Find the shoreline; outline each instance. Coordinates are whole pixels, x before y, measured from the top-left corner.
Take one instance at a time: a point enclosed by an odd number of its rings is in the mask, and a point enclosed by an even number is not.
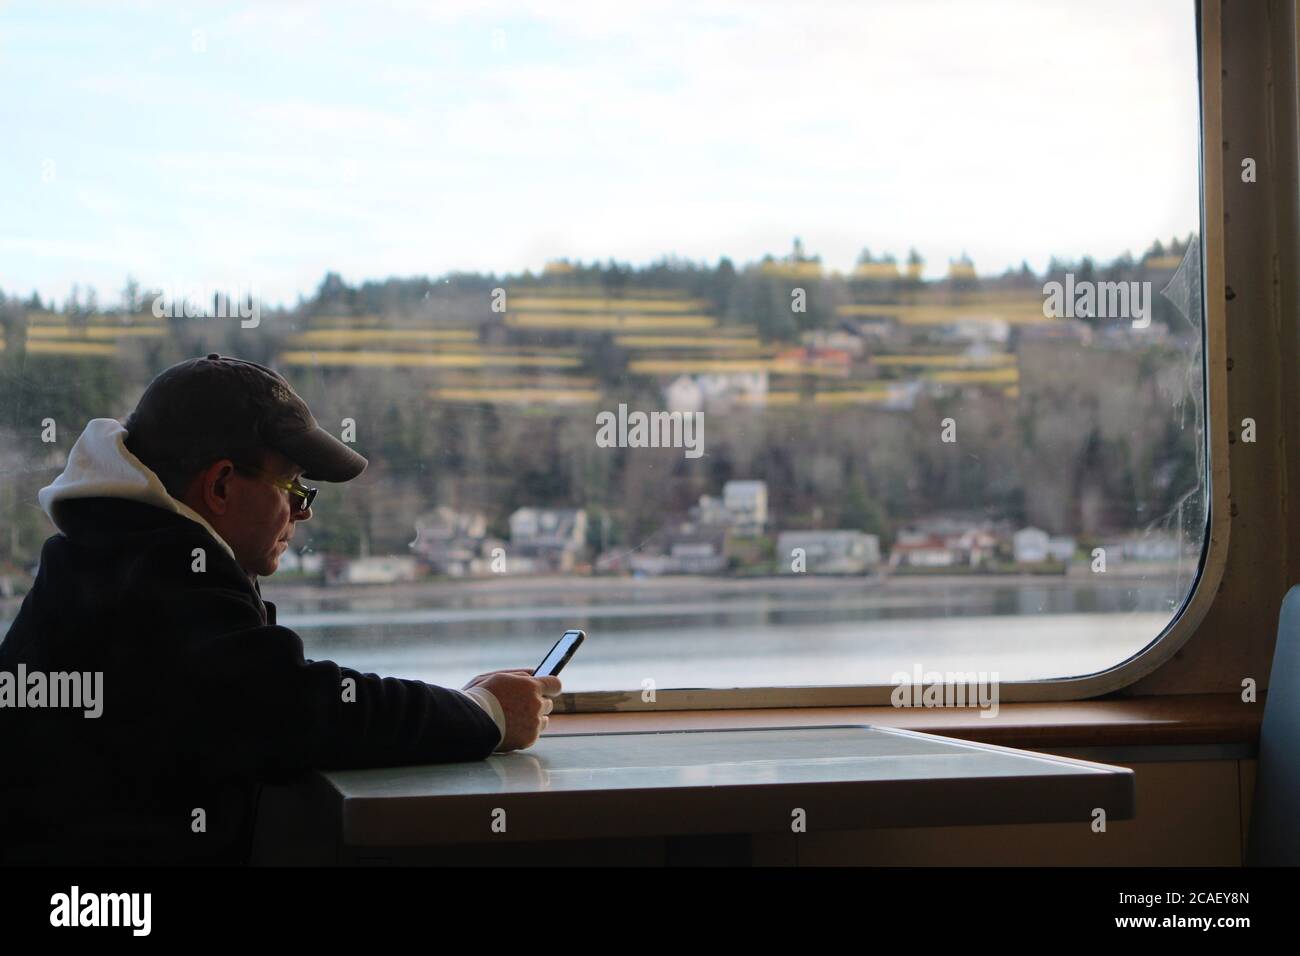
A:
[[[1056,590],[1077,587],[1121,587],[1175,580],[1174,568],[1149,566],[1141,572],[1116,569],[1103,576],[1087,574],[994,574],[814,575],[772,575],[757,577],[715,577],[704,575],[668,575],[655,577],[546,575],[462,579],[436,578],[386,584],[325,584],[321,581],[258,579],[264,598],[274,602],[387,601],[423,597],[558,595],[598,594],[603,596],[707,593],[758,594],[774,589],[819,594],[857,590],[919,592],[956,588],[971,589],[1032,586]],[[0,617],[7,621],[16,616],[23,598],[19,595],[0,599]]]
[[[1149,570],[1145,573],[1108,572],[1103,580],[1098,576],[1011,574],[844,576],[775,575],[759,577],[731,578],[696,575],[678,575],[638,578],[618,576],[573,576],[551,575],[464,579],[432,579],[377,585],[323,585],[317,583],[261,580],[262,595],[271,600],[355,600],[370,597],[450,596],[463,595],[582,594],[731,593],[738,594],[759,593],[777,588],[784,592],[801,591],[813,594],[856,590],[929,591],[938,588],[966,587],[983,589],[1011,586],[1035,586],[1061,590],[1081,585],[1090,587],[1127,586],[1174,578],[1172,574],[1155,575]]]

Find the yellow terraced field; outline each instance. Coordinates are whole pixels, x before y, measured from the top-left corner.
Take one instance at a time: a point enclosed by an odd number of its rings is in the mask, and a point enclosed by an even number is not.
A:
[[[494,369],[484,369],[476,371],[450,370],[438,375],[436,380],[441,388],[465,388],[478,389],[487,387],[502,388],[553,389],[560,390],[586,390],[600,387],[598,380],[592,377],[564,375],[545,370],[529,375],[518,375],[504,374]]]
[[[711,316],[695,314],[677,315],[644,313],[630,314],[601,313],[597,314],[582,314],[551,312],[511,312],[506,316],[506,325],[511,327],[587,331],[623,331],[711,329],[716,326],[717,320]]]
[[[558,356],[517,355],[485,352],[471,353],[443,354],[379,351],[372,352],[352,351],[286,351],[279,355],[278,361],[285,365],[313,367],[319,366],[456,368],[511,367],[568,368],[580,366],[578,358]]]
[[[85,341],[46,340],[37,339],[28,342],[26,348],[27,354],[35,354],[69,356],[88,356],[111,357],[116,355],[116,346],[112,344]]]
[[[599,401],[601,394],[599,390],[593,389],[488,388],[437,388],[429,390],[429,395],[436,400],[448,402],[484,402],[496,404],[559,405],[572,405],[593,404]]]
[[[628,362],[628,370],[634,374],[659,375],[669,375],[687,373],[749,373],[771,371],[774,363],[768,360],[690,359],[647,359]]]
[[[506,296],[508,311],[576,312],[645,313],[685,313],[698,312],[708,307],[708,302],[692,299],[675,299],[541,296],[510,293]]]
[[[867,404],[880,404],[889,400],[891,394],[885,389],[870,388],[868,389],[821,392],[813,395],[811,404],[830,406]],[[781,390],[768,392],[764,397],[737,396],[735,404],[756,407],[784,407],[810,403],[797,391]]]
[[[390,320],[376,315],[365,315],[363,316],[320,316],[314,317],[310,320],[313,325],[344,329],[386,325]]]
[[[657,375],[741,373],[767,372],[777,375],[804,375],[844,377],[848,371],[847,367],[810,365],[794,361],[755,359],[650,359],[630,361],[627,367],[632,374]]]
[[[586,300],[595,299],[611,299],[615,301],[624,301],[642,299],[658,301],[687,301],[685,291],[670,289],[656,289],[636,287],[628,287],[621,290],[619,296],[610,296],[601,285],[564,285],[554,284],[540,288],[534,287],[520,287],[509,290],[509,295],[549,299],[569,297]]]
[[[668,349],[683,348],[743,350],[761,350],[765,348],[758,339],[721,336],[624,335],[614,337],[615,344],[625,348],[663,348]]]
[[[469,329],[315,329],[289,337],[289,344],[297,346],[352,346],[377,343],[393,344],[406,343],[474,342],[478,339],[477,333]]]
[[[770,391],[764,396],[751,396],[742,394],[732,397],[732,403],[738,406],[748,406],[757,408],[766,407],[774,407],[793,406],[801,403],[801,397],[799,393],[794,391]]]
[[[906,325],[950,324],[965,321],[982,321],[999,320],[1014,324],[1029,324],[1061,321],[1044,317],[1042,300],[1025,300],[995,301],[958,305],[904,305],[850,304],[837,307],[836,313],[841,316],[864,318],[894,318]]]
[[[1010,367],[1001,369],[983,370],[947,370],[934,372],[927,376],[930,380],[950,384],[968,384],[1013,385],[1018,384],[1018,368]]]
[[[112,339],[130,337],[160,337],[167,334],[167,328],[163,325],[153,325],[112,326],[94,325],[79,329],[64,325],[33,325],[28,327],[27,334],[29,341],[35,339]]]
[[[890,392],[873,390],[862,390],[860,391],[847,391],[825,392],[819,393],[814,396],[814,403],[820,405],[873,404],[884,403],[891,398]]]

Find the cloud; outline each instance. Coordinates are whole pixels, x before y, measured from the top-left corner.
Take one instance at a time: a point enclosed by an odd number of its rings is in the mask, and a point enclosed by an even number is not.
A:
[[[32,73],[0,88],[0,117],[14,136],[14,163],[35,170],[44,155],[60,155],[60,182],[35,200],[17,200],[15,178],[0,179],[10,236],[67,236],[69,242],[23,245],[6,271],[63,275],[62,281],[120,282],[118,262],[163,264],[174,273],[240,268],[272,297],[293,299],[305,273],[332,267],[355,278],[448,269],[517,270],[556,256],[644,261],[669,251],[711,261],[725,254],[741,261],[784,250],[795,233],[832,265],[846,268],[863,245],[900,254],[915,244],[933,264],[966,249],[983,271],[1055,254],[1107,256],[1195,226],[1198,219],[1196,58],[1191,13],[1184,3],[908,2],[580,2],[563,4],[453,0],[368,6],[291,4],[155,6],[67,17],[39,58],[8,65]],[[193,28],[207,31],[207,53],[188,50]],[[123,68],[123,50],[154,50]],[[17,37],[39,34],[35,21],[17,24]]]

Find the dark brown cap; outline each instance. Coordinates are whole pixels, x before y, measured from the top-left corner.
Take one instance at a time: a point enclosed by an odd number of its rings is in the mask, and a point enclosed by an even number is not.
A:
[[[306,479],[342,483],[360,475],[369,462],[319,425],[304,402],[281,375],[271,369],[252,362],[211,353],[205,357],[187,360],[162,371],[149,385],[125,423],[132,452],[147,463],[166,461],[202,464],[224,457],[248,456],[266,448],[278,451],[304,469]]]

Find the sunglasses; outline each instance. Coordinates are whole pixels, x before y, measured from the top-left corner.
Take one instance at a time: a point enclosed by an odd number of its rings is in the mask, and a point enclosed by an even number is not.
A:
[[[305,512],[310,509],[313,501],[317,494],[318,488],[304,486],[298,479],[279,479],[259,469],[244,465],[235,464],[235,469],[240,472],[260,478],[268,483],[289,493],[291,497],[291,504],[296,512]],[[294,498],[299,499],[295,503]]]

